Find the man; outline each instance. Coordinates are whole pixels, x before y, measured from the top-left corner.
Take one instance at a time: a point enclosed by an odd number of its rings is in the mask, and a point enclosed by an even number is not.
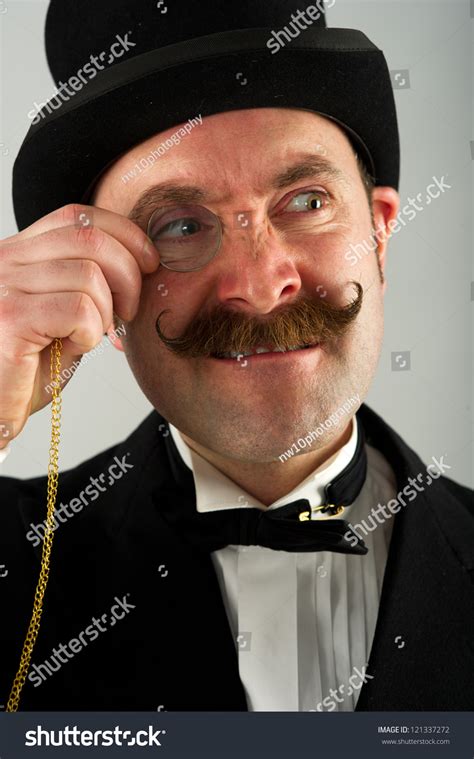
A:
[[[3,242],[1,277],[12,291],[4,305],[3,417],[16,437],[30,414],[47,404],[51,338],[61,336],[63,369],[99,342],[103,332],[124,327],[114,346],[124,351],[138,383],[156,410],[125,441],[60,475],[52,561],[40,631],[20,701],[23,709],[328,711],[471,708],[473,693],[469,622],[472,618],[472,524],[470,491],[449,479],[443,456],[426,465],[363,401],[375,372],[382,341],[387,239],[398,208],[398,137],[392,93],[383,55],[359,31],[326,29],[322,12],[297,40],[275,32],[298,8],[282,2],[269,9],[200,7],[183,26],[181,14],[165,26],[146,22],[146,4],[134,11],[140,27],[152,30],[131,59],[116,64],[33,127],[15,165],[14,198],[20,233]],[[4,610],[0,690],[8,697],[30,616],[44,537],[46,477],[25,481],[3,478],[2,552],[8,572],[1,584]],[[109,8],[94,8],[86,44],[77,39],[72,8],[52,2],[45,39],[57,85],[110,36]],[[346,252],[366,240],[368,252],[354,266]],[[47,157],[53,145],[65,163],[58,166]],[[133,23],[118,3],[114,20]],[[314,73],[314,93],[308,91],[307,71]],[[124,119],[111,128],[120,108]]]

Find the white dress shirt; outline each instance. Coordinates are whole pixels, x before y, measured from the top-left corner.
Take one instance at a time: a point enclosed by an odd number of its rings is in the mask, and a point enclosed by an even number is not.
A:
[[[11,447],[9,442],[3,449],[0,449],[0,464],[2,464],[7,457],[11,451]]]
[[[389,519],[363,538],[369,550],[367,555],[349,555],[330,552],[286,552],[259,546],[229,545],[211,554],[238,653],[240,677],[245,689],[248,711],[354,711],[371,649],[393,520]],[[173,439],[184,462],[193,472],[198,512],[237,507],[275,508],[300,498],[308,498],[313,507],[324,502],[324,487],[342,471],[352,458],[357,444],[357,425],[352,421],[352,436],[345,445],[290,492],[267,507],[253,497],[187,445],[176,427],[169,425]],[[366,480],[359,495],[340,517],[354,524],[360,521],[381,502],[385,503],[396,495],[396,479],[391,467],[379,451],[366,443],[368,463]],[[330,695],[330,687],[337,692],[337,699]],[[317,511],[311,518],[322,518]]]

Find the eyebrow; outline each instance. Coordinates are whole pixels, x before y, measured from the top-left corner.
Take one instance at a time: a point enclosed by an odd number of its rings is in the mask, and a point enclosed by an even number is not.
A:
[[[149,187],[142,193],[127,217],[139,225],[144,222],[146,215],[161,205],[174,203],[179,204],[197,203],[201,204],[216,199],[215,195],[196,185],[179,184],[169,181]],[[284,189],[301,180],[312,178],[316,178],[347,184],[348,180],[344,172],[327,159],[318,154],[307,154],[303,158],[272,177],[268,185],[268,189]]]

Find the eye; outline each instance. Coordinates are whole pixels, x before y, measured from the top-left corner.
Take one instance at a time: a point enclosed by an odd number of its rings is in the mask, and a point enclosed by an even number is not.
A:
[[[302,212],[306,211],[310,212],[319,211],[325,208],[329,203],[329,196],[327,192],[323,190],[311,190],[309,191],[301,192],[294,196],[285,207],[285,210],[291,212]]]
[[[160,254],[160,264],[167,268],[179,271],[193,271],[201,268],[213,258],[220,246],[222,230],[219,219],[207,208],[197,205],[185,205],[158,208],[152,214],[147,225],[147,233]]]
[[[159,229],[153,232],[154,238],[167,239],[178,236],[189,236],[201,231],[202,227],[198,220],[191,218],[180,218],[182,219],[177,219],[163,226]]]
[[[184,244],[195,238],[206,237],[213,234],[218,223],[216,217],[205,207],[188,205],[182,206],[161,207],[155,210],[149,219],[147,232],[149,236],[155,243]]]

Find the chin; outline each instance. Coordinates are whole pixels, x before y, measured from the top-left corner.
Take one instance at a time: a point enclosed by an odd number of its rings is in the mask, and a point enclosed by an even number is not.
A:
[[[273,430],[271,423],[264,426],[239,426],[238,431],[231,424],[227,430],[221,428],[216,434],[211,441],[200,441],[207,447],[212,448],[215,452],[233,459],[255,463],[283,462],[294,457],[321,449],[328,443],[334,434],[332,430],[324,431],[321,435],[310,440],[310,444],[303,448],[305,444],[304,439],[300,447],[296,444],[298,440],[305,437],[314,427],[304,427],[303,433],[301,427],[281,430],[282,429]],[[287,457],[282,455],[293,447],[293,454]]]

